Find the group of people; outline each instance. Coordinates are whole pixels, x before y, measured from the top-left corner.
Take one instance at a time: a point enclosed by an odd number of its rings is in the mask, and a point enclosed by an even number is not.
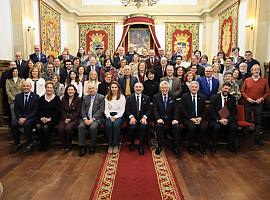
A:
[[[100,125],[104,123],[109,146],[108,153],[117,153],[119,149],[121,126],[125,120],[128,125],[128,132],[130,140],[129,150],[134,152],[136,133],[139,137],[138,154],[144,155],[144,142],[150,122],[153,122],[158,143],[155,153],[158,155],[162,152],[164,135],[171,131],[173,144],[172,149],[176,154],[180,154],[179,141],[184,139],[180,136],[186,136],[188,143],[188,153],[193,154],[195,141],[199,144],[199,151],[205,155],[208,143],[212,152],[216,152],[217,144],[219,136],[222,132],[226,133],[228,140],[228,149],[232,152],[236,151],[237,124],[236,122],[237,104],[245,104],[245,117],[247,121],[252,121],[254,115],[255,133],[254,141],[258,144],[263,144],[260,138],[261,128],[261,114],[264,101],[269,95],[269,87],[267,79],[261,77],[261,70],[259,62],[252,58],[252,51],[245,51],[245,58],[240,56],[238,47],[232,49],[232,57],[226,57],[224,52],[220,51],[209,64],[207,55],[201,55],[200,51],[196,50],[188,62],[180,44],[175,53],[158,48],[158,56],[153,48],[148,52],[145,48],[142,55],[137,54],[130,46],[126,54],[124,47],[120,47],[113,56],[110,50],[103,52],[103,46],[97,45],[96,50],[85,53],[84,49],[80,47],[76,56],[72,56],[66,47],[59,57],[47,56],[41,53],[39,46],[35,46],[35,53],[31,54],[28,61],[23,60],[21,52],[16,52],[16,60],[11,62],[9,69],[2,74],[1,83],[11,115],[11,132],[14,139],[14,153],[21,149],[20,135],[21,127],[26,136],[27,145],[23,152],[30,152],[33,148],[32,130],[36,128],[38,149],[45,152],[49,147],[50,141],[50,134],[54,131],[58,132],[63,150],[69,151],[72,147],[73,132],[77,127],[79,136],[80,157],[84,156],[87,151],[86,144],[86,135],[91,134],[91,141],[89,147],[89,154],[95,153],[97,133]]]

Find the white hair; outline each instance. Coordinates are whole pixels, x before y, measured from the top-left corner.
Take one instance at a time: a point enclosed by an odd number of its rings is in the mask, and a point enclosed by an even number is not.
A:
[[[166,85],[167,86],[169,87],[169,82],[165,81],[161,81],[159,85],[160,88]]]
[[[189,87],[191,87],[193,85],[197,85],[199,90],[199,83],[196,81],[191,81]]]

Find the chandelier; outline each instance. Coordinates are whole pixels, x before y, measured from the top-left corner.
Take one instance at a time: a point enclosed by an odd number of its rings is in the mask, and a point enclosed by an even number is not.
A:
[[[147,3],[148,6],[153,6],[159,1],[157,0],[121,0],[123,6],[127,6],[132,3],[134,5],[139,9],[142,5]]]

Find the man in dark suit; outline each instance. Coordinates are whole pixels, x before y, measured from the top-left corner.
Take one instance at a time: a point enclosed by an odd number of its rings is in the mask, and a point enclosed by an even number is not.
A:
[[[205,96],[207,101],[209,101],[211,96],[215,94],[217,94],[219,86],[219,82],[216,78],[212,77],[213,72],[213,68],[210,66],[205,68],[205,76],[201,77],[200,76],[197,80],[199,84],[199,92]]]
[[[124,59],[126,59],[128,62],[128,58],[125,54],[125,50],[124,47],[119,47],[117,53],[119,54],[113,58],[113,66],[117,69],[121,68],[120,67],[120,65],[119,65],[121,60]]]
[[[19,74],[20,77],[26,79],[28,78],[29,74],[27,68],[27,62],[28,61],[24,60],[23,61],[22,54],[21,52],[17,52],[15,53],[16,61],[15,59],[16,64]]]
[[[196,74],[202,76],[206,75],[205,74],[205,68],[200,65],[199,64],[197,56],[193,55],[191,58],[191,64],[187,69],[187,71],[189,71],[192,65],[193,66],[195,65],[197,68]]]
[[[143,150],[144,140],[145,136],[147,127],[147,120],[150,115],[150,102],[149,97],[143,94],[142,93],[143,89],[143,84],[139,82],[134,85],[134,91],[135,91],[132,95],[127,98],[126,103],[126,107],[125,111],[127,116],[129,119],[129,133],[131,142],[129,150],[133,152],[135,148],[135,142],[136,130],[139,129],[139,137],[140,141],[139,148],[139,155],[144,155],[144,148]]]
[[[239,66],[243,61],[244,63],[244,57],[240,56],[239,53],[240,49],[239,47],[236,47],[232,48],[232,55],[233,53],[232,61],[233,59],[232,64],[233,64],[235,68],[239,68]]]
[[[218,137],[222,132],[224,129],[224,133],[229,136],[228,137],[228,148],[231,152],[235,152],[236,149],[235,144],[237,133],[236,116],[237,112],[236,101],[234,96],[230,94],[231,88],[231,84],[227,82],[222,85],[222,92],[211,97],[209,111],[208,119],[210,128],[212,129],[211,134],[211,138],[212,142],[211,151],[216,153],[216,149]],[[225,111],[221,110],[226,110],[226,113]]]
[[[166,73],[167,65],[167,59],[166,57],[162,57],[160,61],[160,65],[154,66],[154,68],[153,68],[155,71],[155,80],[158,80],[156,81],[160,82],[160,79],[166,76],[167,76],[167,71]]]
[[[81,111],[82,121],[79,126],[79,141],[80,151],[79,156],[82,157],[84,156],[86,152],[85,141],[85,136],[88,132],[89,133],[91,137],[91,141],[89,150],[89,154],[94,154],[95,152],[96,140],[97,136],[98,126],[103,122],[104,114],[104,104],[105,104],[103,95],[97,93],[97,89],[95,84],[90,83],[88,87],[88,91],[89,95],[84,96],[82,104]]]
[[[89,60],[89,65],[86,66],[85,74],[88,76],[89,76],[90,71],[96,71],[99,78],[100,69],[101,69],[99,64],[97,62],[95,57],[91,57]]]
[[[176,114],[177,118],[182,118],[183,122],[186,126],[188,131],[188,152],[193,155],[194,149],[193,145],[195,140],[196,134],[198,135],[199,149],[202,154],[206,154],[206,148],[205,150],[206,140],[206,134],[207,126],[205,120],[205,98],[202,94],[198,93],[199,89],[199,83],[196,81],[192,81],[190,84],[189,88],[190,92],[182,95],[181,104],[180,109],[176,109]]]
[[[164,133],[172,128],[173,132],[173,140],[174,142],[173,149],[176,154],[179,154],[180,152],[178,148],[179,130],[179,126],[175,123],[173,123],[174,116],[175,106],[174,96],[169,92],[169,83],[166,81],[162,81],[160,84],[160,90],[161,92],[155,95],[154,95],[153,99],[154,113],[154,118],[156,122],[156,132],[157,136],[158,146],[155,152],[156,156],[160,154],[162,150],[162,137]]]
[[[69,53],[69,49],[66,47],[64,47],[63,52],[67,52],[67,54],[66,59],[73,60],[74,58],[74,56]],[[62,61],[63,59],[63,55],[62,54],[58,56],[59,60]]]
[[[39,45],[35,45],[34,47],[35,53],[34,53],[30,55],[29,56],[30,59],[33,60],[34,63],[41,62],[44,64],[47,63],[47,59],[45,54],[41,53],[40,47]]]
[[[179,98],[181,95],[182,87],[180,79],[177,78],[173,76],[174,74],[174,67],[172,65],[168,65],[166,69],[166,72],[167,76],[160,79],[160,81],[165,81],[169,82],[170,87],[170,91],[174,96],[175,98]]]
[[[131,74],[131,67],[128,65],[126,65],[123,70],[124,70],[124,76],[120,78],[118,82],[119,82],[122,92],[126,97],[130,96],[133,92],[134,94],[134,87],[135,83],[139,82],[138,81],[137,77],[136,77],[132,75]]]
[[[158,66],[160,66],[160,61],[155,55],[155,51],[156,50],[153,49],[149,50],[149,59],[148,57],[145,61],[147,65],[147,69],[153,69]]]
[[[32,134],[32,129],[35,124],[36,124],[37,118],[37,111],[39,96],[31,91],[31,85],[28,81],[24,81],[22,87],[23,92],[15,96],[14,110],[16,118],[12,123],[11,130],[14,140],[14,148],[12,153],[14,153],[19,150],[22,146],[20,142],[20,137],[19,128],[21,127],[23,128],[26,135],[27,145],[27,146],[23,152],[25,153],[31,151],[33,147]]]

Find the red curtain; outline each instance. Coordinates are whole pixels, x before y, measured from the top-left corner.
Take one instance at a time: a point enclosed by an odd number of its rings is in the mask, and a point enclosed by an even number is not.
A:
[[[154,20],[150,18],[144,17],[131,17],[133,18],[128,18],[124,20],[124,27],[122,37],[119,44],[118,43],[118,47],[123,45],[123,43],[124,41],[126,46],[127,44],[127,36],[126,38],[129,29],[131,25],[135,25],[139,24],[148,25],[151,35],[152,40],[153,38],[154,45],[157,49],[160,48],[160,45],[156,36],[155,29]],[[127,52],[127,49],[126,50]]]

